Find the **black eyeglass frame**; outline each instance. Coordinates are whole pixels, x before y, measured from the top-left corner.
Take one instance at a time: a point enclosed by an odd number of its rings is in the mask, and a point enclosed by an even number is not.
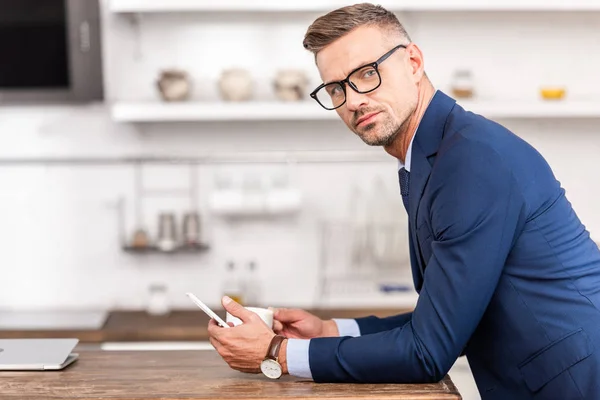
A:
[[[395,51],[401,48],[407,48],[407,46],[400,44],[391,49],[374,62],[366,64],[356,68],[350,72],[346,78],[340,81],[333,81],[319,85],[314,91],[310,93],[310,97],[314,99],[320,105],[327,110],[333,110],[338,108],[345,104],[347,96],[346,89],[346,84],[356,92],[362,94],[370,93],[380,87],[382,82],[381,76],[379,70],[379,65],[392,55]],[[366,91],[360,91],[349,79],[354,73],[364,68],[369,66],[373,67],[378,74],[379,82],[375,87]],[[327,107],[320,102],[317,97],[317,92],[323,88],[332,84],[338,84],[341,86],[344,93],[344,101],[338,106],[331,108]]]

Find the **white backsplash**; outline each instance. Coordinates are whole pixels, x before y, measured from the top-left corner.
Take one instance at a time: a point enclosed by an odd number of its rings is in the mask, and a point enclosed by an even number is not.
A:
[[[1,309],[30,309],[145,308],[149,284],[165,282],[173,307],[194,307],[183,294],[190,290],[212,306],[218,302],[226,262],[231,259],[241,265],[255,259],[265,290],[264,303],[308,307],[316,304],[320,261],[320,224],[324,218],[346,218],[350,213],[353,184],[369,192],[375,178],[382,177],[388,192],[401,206],[394,160],[362,144],[340,121],[326,121],[121,125],[111,122],[109,104],[116,99],[156,99],[154,80],[160,68],[175,66],[187,68],[196,78],[195,97],[206,101],[217,97],[215,82],[221,69],[235,64],[247,68],[262,78],[260,98],[269,98],[269,78],[278,67],[303,66],[317,80],[311,57],[301,48],[301,36],[314,15],[288,16],[262,21],[260,15],[221,15],[217,18],[193,15],[141,16],[138,31],[130,19],[104,14],[104,55],[107,105],[0,108],[0,159],[71,158],[142,156],[173,156],[174,164],[147,165],[143,170],[148,188],[177,188],[188,183],[188,167],[177,163],[178,157],[199,157],[224,153],[263,151],[347,151],[381,154],[381,161],[351,162],[296,162],[291,169],[290,182],[303,192],[301,213],[291,217],[235,222],[213,216],[208,211],[208,200],[216,174],[272,174],[286,168],[284,164],[258,163],[200,164],[197,181],[204,236],[212,249],[201,255],[131,255],[120,250],[117,202],[124,198],[128,235],[134,230],[134,168],[130,165],[78,165],[0,164],[0,268],[2,272]],[[556,14],[464,13],[415,13],[404,17],[410,32],[425,52],[426,68],[435,85],[444,90],[454,69],[466,65],[475,71],[477,86],[486,98],[526,98],[535,96],[538,85],[558,75],[569,86],[569,93],[580,98],[600,95],[600,81],[594,78],[599,67],[598,14]],[[555,121],[502,121],[546,156],[577,212],[596,239],[600,240],[599,184],[600,120],[565,120]],[[159,210],[172,209],[180,215],[190,206],[185,198],[157,198],[144,200],[143,218],[154,235]],[[395,303],[366,293],[364,305]],[[399,265],[397,275],[411,284],[408,265]],[[574,73],[570,60],[585,58]],[[339,298],[352,297],[354,307],[364,299],[341,294]]]

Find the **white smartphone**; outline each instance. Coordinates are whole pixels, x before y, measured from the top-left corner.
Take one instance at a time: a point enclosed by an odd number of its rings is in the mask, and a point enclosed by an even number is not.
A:
[[[224,321],[215,313],[207,306],[193,294],[189,292],[185,294],[201,309],[210,317],[215,320],[216,320],[219,325],[225,328],[230,328],[230,326]]]

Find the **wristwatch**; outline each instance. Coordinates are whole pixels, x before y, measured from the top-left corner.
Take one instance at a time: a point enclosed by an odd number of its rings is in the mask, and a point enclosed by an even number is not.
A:
[[[270,344],[265,357],[261,363],[260,368],[263,374],[267,377],[273,379],[277,379],[281,377],[283,371],[281,366],[278,361],[279,355],[280,347],[283,341],[286,337],[279,335],[275,335]]]

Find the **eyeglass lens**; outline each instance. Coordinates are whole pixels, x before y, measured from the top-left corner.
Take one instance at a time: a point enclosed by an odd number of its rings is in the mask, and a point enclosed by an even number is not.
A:
[[[380,76],[377,70],[374,66],[366,66],[354,72],[347,78],[352,89],[360,93],[366,93],[376,88],[380,83]],[[344,89],[341,84],[336,82],[337,83],[331,83],[321,88],[316,94],[317,100],[326,108],[336,108],[345,102],[346,97]]]

